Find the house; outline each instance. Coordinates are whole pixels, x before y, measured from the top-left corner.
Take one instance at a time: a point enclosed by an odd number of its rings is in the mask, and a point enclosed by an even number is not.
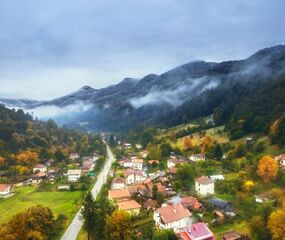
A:
[[[207,226],[205,223],[199,222],[201,223],[195,223],[190,226],[186,227],[180,232],[177,235],[179,240],[215,240],[214,234],[211,231]]]
[[[34,184],[40,184],[43,180],[47,178],[47,174],[43,172],[38,172],[38,173],[32,176],[32,178],[31,183]]]
[[[145,151],[142,151],[138,154],[144,159],[148,157],[148,152],[146,149]]]
[[[274,160],[279,164],[280,168],[285,168],[285,154],[280,154],[282,155],[278,155],[274,157]]]
[[[126,149],[130,149],[131,148],[131,144],[129,143],[124,143],[124,148]]]
[[[214,181],[221,180],[225,180],[224,176],[222,175],[211,175],[210,178]]]
[[[76,169],[72,170],[68,170],[67,174],[68,178],[68,181],[71,182],[76,182],[80,179],[82,172],[80,169]]]
[[[33,173],[39,172],[46,173],[47,171],[47,166],[46,166],[43,164],[37,164],[33,169]]]
[[[80,157],[78,153],[72,153],[69,155],[69,159],[72,161],[79,159],[79,157]]]
[[[142,170],[143,168],[143,159],[141,159],[135,158],[137,159],[132,159],[132,168],[135,169]]]
[[[165,205],[160,208],[156,209],[153,216],[156,226],[161,229],[173,229],[174,231],[187,226],[191,223],[191,218],[192,214],[191,213],[188,209],[184,208],[182,204],[180,203],[178,204],[169,204]]]
[[[205,161],[206,157],[206,155],[202,153],[198,154],[195,154],[191,155],[189,159],[194,162],[199,161]]]
[[[148,163],[150,165],[155,165],[156,164],[157,165],[161,162],[158,160],[149,160]]]
[[[9,184],[0,184],[0,197],[7,197],[11,195],[13,190],[13,185]]]
[[[118,177],[114,178],[111,185],[111,189],[113,190],[124,189],[126,187],[125,183],[125,179],[121,177]]]
[[[119,202],[122,201],[126,201],[130,200],[131,196],[128,189],[120,189],[116,190],[108,190],[108,196],[110,200]]]
[[[140,210],[142,206],[134,200],[130,200],[126,201],[118,202],[117,205],[119,210],[123,210],[127,212],[131,215],[138,215],[140,212]]]
[[[211,179],[205,176],[198,177],[200,178],[195,179],[195,190],[200,194],[203,196],[205,196],[209,194],[214,194],[214,181]]]
[[[142,145],[141,144],[137,144],[134,146],[138,149],[142,149]]]
[[[95,165],[93,159],[91,158],[87,159],[89,160],[84,160],[82,164],[82,168],[81,168],[83,172],[93,171],[91,170],[93,170]]]
[[[231,212],[233,211],[233,206],[231,202],[218,198],[212,198],[208,200],[210,204],[215,208],[213,209],[220,211],[224,213]]]
[[[167,160],[167,167],[170,168],[176,167],[177,165],[181,165],[185,163],[185,160],[180,158],[169,158],[171,159]]]
[[[187,196],[187,197],[180,198],[180,201],[183,206],[188,209],[193,210],[197,210],[201,208],[202,206],[202,205],[198,200],[197,198],[191,196]]]
[[[128,169],[126,170],[124,175],[125,175],[126,183],[128,186],[128,184],[144,182],[147,178],[146,173],[140,170],[130,169]]]
[[[70,185],[59,185],[58,187],[57,185],[57,190],[60,191],[69,191],[70,189]]]
[[[148,210],[152,209],[150,210],[155,210],[158,206],[158,205],[157,201],[152,199],[148,198],[143,204],[144,209]]]
[[[156,186],[157,192],[161,193],[163,196],[166,196],[166,189],[160,182],[152,184],[154,183],[151,182],[147,184],[146,185],[147,189],[148,188],[151,195],[152,197],[152,194],[154,186]]]
[[[129,159],[125,157],[123,157],[119,162],[120,165],[125,168],[131,168],[133,164],[131,159]]]
[[[221,237],[222,240],[241,240],[242,238],[241,234],[236,231],[232,230],[230,231],[228,231],[222,234]]]
[[[276,201],[271,194],[265,193],[261,193],[263,194],[255,195],[255,202],[260,203],[266,203],[270,202],[272,203]]]

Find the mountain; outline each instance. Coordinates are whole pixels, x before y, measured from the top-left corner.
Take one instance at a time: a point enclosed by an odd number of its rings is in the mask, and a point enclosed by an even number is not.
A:
[[[152,125],[176,125],[198,117],[214,114],[217,124],[222,124],[228,121],[237,105],[250,95],[255,95],[268,81],[272,81],[285,72],[285,45],[278,45],[273,47],[261,50],[244,60],[228,61],[219,63],[200,61],[191,62],[175,68],[160,75],[150,74],[141,79],[127,78],[117,84],[101,89],[94,89],[88,86],[83,87],[77,91],[62,97],[49,101],[42,102],[13,100],[1,99],[2,103],[24,108],[35,113],[47,112],[51,110],[60,113],[51,115],[59,123],[74,126],[80,126],[90,130],[126,130],[136,127]]]

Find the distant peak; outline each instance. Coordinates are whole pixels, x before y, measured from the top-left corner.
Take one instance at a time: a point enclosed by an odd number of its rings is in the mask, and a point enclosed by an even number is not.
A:
[[[95,91],[95,89],[87,85],[86,85],[82,87],[81,86],[80,90],[89,91]]]

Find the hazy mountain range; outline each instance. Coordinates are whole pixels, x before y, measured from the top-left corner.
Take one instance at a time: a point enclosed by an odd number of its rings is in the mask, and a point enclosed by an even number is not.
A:
[[[118,84],[99,89],[94,89],[88,86],[83,87],[77,91],[62,97],[48,101],[40,101],[16,99],[0,99],[0,102],[11,108],[22,108],[43,119],[52,118],[62,125],[77,126],[90,130],[124,130],[146,125],[172,125],[182,123],[194,118],[208,115],[223,107],[226,103],[234,101],[232,108],[240,101],[247,96],[254,93],[268,81],[273,80],[285,72],[285,45],[279,45],[261,50],[244,60],[228,61],[219,63],[200,61],[191,62],[175,68],[160,75],[150,74],[141,79],[127,78]],[[236,96],[234,100],[230,100],[232,96]]]

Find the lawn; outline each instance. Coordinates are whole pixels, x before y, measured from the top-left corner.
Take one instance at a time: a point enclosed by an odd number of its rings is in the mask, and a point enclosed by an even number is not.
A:
[[[211,227],[211,229],[215,235],[217,240],[221,239],[221,234],[231,230],[235,230],[242,233],[250,235],[249,225],[247,221],[241,221],[239,222],[229,223],[221,225],[215,227]]]
[[[9,198],[5,199],[0,199],[0,224],[7,222],[12,216],[34,205],[39,204],[50,208],[56,216],[61,213],[68,217],[68,223],[71,221],[72,217],[80,207],[81,197],[82,192],[78,191],[70,192],[36,192],[35,187],[31,186],[21,187],[15,189],[15,195]]]

